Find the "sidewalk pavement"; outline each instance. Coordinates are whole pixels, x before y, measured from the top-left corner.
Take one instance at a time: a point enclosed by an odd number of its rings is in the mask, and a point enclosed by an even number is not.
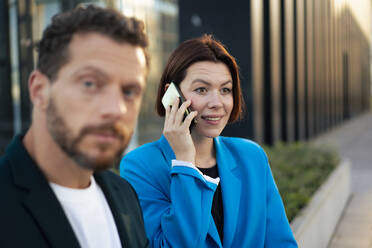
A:
[[[351,188],[352,194],[349,202],[345,209],[328,248],[372,248],[372,113],[370,112],[349,121],[319,137],[314,140],[315,143],[323,143],[335,146],[339,151],[342,158],[351,160]]]

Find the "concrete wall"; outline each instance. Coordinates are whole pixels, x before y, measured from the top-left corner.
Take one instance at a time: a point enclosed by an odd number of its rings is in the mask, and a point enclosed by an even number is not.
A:
[[[304,248],[326,248],[331,239],[340,218],[351,194],[350,175],[350,161],[343,161],[337,169],[332,173],[328,179],[318,190],[306,208],[290,223],[299,247]]]

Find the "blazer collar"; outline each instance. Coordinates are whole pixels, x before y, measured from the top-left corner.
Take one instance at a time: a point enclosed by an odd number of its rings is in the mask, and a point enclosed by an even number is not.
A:
[[[241,191],[241,181],[237,174],[234,173],[234,171],[238,165],[236,161],[224,141],[225,138],[221,137],[214,138],[214,143],[216,151],[216,157],[220,178],[221,188],[223,201],[224,215],[224,234],[223,247],[231,247],[235,233],[237,225],[239,210],[240,199]]]
[[[7,150],[7,157],[10,162],[15,185],[28,192],[22,202],[25,207],[33,217],[44,234],[46,238],[52,247],[80,247],[77,239],[60,204],[45,177],[39,168],[27,152],[22,142],[23,136],[17,135],[13,140]]]

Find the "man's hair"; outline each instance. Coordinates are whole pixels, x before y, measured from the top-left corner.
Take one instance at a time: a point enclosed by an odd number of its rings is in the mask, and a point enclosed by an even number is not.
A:
[[[120,43],[126,43],[143,48],[146,58],[147,67],[149,67],[149,56],[146,50],[148,43],[148,38],[144,31],[144,26],[143,22],[135,18],[129,18],[124,16],[118,11],[111,9],[107,9],[92,5],[85,7],[78,7],[69,11],[55,15],[52,20],[51,24],[44,30],[42,38],[37,45],[38,57],[37,69],[47,76],[51,81],[55,80],[60,69],[64,65],[68,62],[69,58],[68,46],[74,34],[81,33],[87,33],[94,32],[102,34]]]
[[[243,111],[244,105],[240,83],[239,69],[234,57],[227,51],[222,43],[216,40],[210,35],[203,35],[203,36],[182,42],[178,47],[171,55],[166,65],[160,81],[156,103],[156,111],[161,116],[165,116],[165,110],[161,102],[161,100],[165,92],[165,85],[172,82],[179,86],[186,76],[188,68],[195,63],[199,62],[208,61],[225,64],[229,70],[233,81],[233,95],[234,105],[229,119],[229,123],[241,119]]]

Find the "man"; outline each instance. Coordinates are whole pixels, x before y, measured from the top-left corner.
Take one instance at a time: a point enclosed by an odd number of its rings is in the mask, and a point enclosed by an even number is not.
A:
[[[136,122],[145,85],[145,79],[148,68],[148,59],[146,54],[147,40],[142,22],[124,17],[116,11],[91,6],[84,8],[80,8],[55,16],[45,31],[38,47],[39,56],[36,70],[32,72],[29,78],[29,93],[33,106],[31,127],[26,134],[15,137],[0,161],[0,193],[2,200],[0,204],[0,247],[148,247],[148,241],[145,234],[141,210],[135,192],[127,182],[107,169],[119,159],[128,143]]]

